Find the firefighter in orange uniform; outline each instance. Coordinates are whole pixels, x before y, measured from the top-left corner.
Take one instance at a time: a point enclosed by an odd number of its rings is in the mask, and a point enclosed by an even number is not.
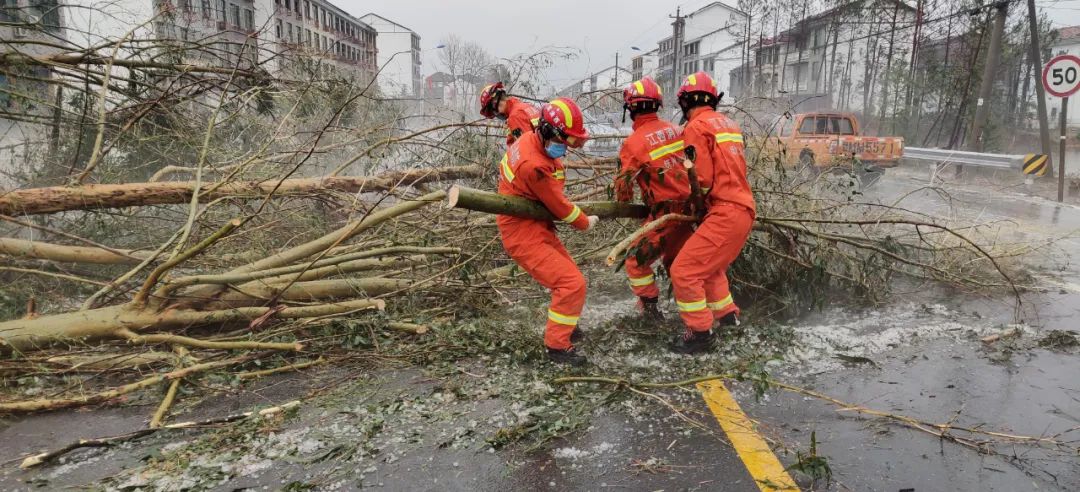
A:
[[[488,119],[497,118],[506,122],[507,128],[506,142],[508,146],[512,144],[521,136],[531,132],[538,126],[540,116],[539,111],[535,106],[507,95],[502,81],[485,86],[480,93],[480,99],[481,115]]]
[[[587,216],[564,195],[565,171],[560,159],[569,147],[581,147],[588,137],[581,110],[571,99],[557,98],[541,107],[541,120],[536,130],[522,135],[507,151],[500,163],[499,193],[541,202],[555,217],[579,230],[585,231],[593,227],[598,220],[597,216]],[[504,247],[511,258],[537,281],[551,291],[552,299],[549,307],[544,339],[549,358],[558,363],[582,365],[587,359],[577,352],[573,344],[582,334],[576,325],[585,302],[586,286],[585,278],[555,233],[554,221],[498,215],[497,223]]]
[[[739,254],[749,236],[755,217],[755,201],[749,184],[741,130],[732,119],[714,110],[723,94],[718,92],[714,82],[704,71],[687,76],[678,93],[679,104],[687,121],[683,135],[686,146],[693,146],[696,152],[695,169],[706,203],[705,215],[692,236],[684,245],[670,271],[679,312],[686,328],[683,335],[677,338],[671,349],[681,353],[695,353],[707,350],[712,346],[714,322],[721,327],[738,325],[739,310],[731,296],[726,271]]]
[[[684,166],[684,143],[681,132],[675,125],[659,118],[657,113],[662,106],[661,88],[649,77],[629,84],[624,91],[624,111],[629,111],[633,122],[633,132],[624,142],[619,153],[620,171],[614,182],[616,198],[625,203],[633,199],[635,181],[641,190],[642,200],[650,209],[650,214],[645,220],[645,224],[665,214],[687,212],[690,193],[689,179]],[[686,222],[671,222],[662,228],[652,231],[636,245],[638,249],[626,259],[625,268],[632,291],[639,298],[638,305],[646,317],[656,320],[663,319],[657,304],[659,293],[652,265],[660,257],[669,273],[678,252],[693,233],[693,225]]]

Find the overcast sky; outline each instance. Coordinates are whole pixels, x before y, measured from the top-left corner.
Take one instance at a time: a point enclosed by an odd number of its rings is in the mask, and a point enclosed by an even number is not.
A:
[[[335,3],[356,16],[374,12],[410,28],[421,36],[422,49],[431,50],[450,33],[483,45],[490,54],[500,57],[510,57],[516,54],[532,53],[549,46],[569,47],[580,51],[579,59],[563,64],[549,74],[551,84],[562,87],[591,73],[614,64],[615,51],[620,53],[620,65],[634,56],[631,46],[637,46],[646,51],[656,47],[657,42],[671,32],[669,15],[674,15],[677,6],[681,6],[685,14],[711,2],[707,0],[666,1],[658,0],[548,0],[541,1],[454,0],[336,0]],[[1035,0],[1041,8],[1046,8],[1055,27],[1080,24],[1080,0]],[[428,74],[437,69],[437,53],[429,52],[423,55],[423,74]]]

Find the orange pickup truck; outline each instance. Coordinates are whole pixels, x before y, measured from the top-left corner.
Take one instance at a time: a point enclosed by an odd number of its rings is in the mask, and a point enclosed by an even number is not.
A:
[[[896,165],[902,156],[904,143],[902,137],[871,137],[861,135],[858,122],[854,115],[846,113],[818,113],[797,114],[791,119],[780,120],[778,139],[782,148],[786,148],[787,165],[798,165],[800,169],[816,170],[850,163],[853,156],[865,164],[872,164],[882,167],[891,167]]]

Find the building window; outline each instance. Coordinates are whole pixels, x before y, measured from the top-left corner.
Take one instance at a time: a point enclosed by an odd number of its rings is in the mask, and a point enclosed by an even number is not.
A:
[[[230,4],[230,21],[233,26],[240,27],[241,23],[240,14],[240,7],[234,4]]]
[[[304,5],[304,12],[305,16],[307,19],[311,19],[311,5],[309,0],[305,0]]]
[[[215,19],[220,22],[226,22],[225,12],[226,14],[226,4],[225,0],[217,0],[216,6],[217,6],[215,14]]]
[[[208,19],[213,17],[212,9],[211,0],[201,0],[201,13],[203,17]]]
[[[42,26],[48,31],[53,32],[57,32],[61,30],[60,15],[60,8],[57,0],[32,0],[29,2],[32,11],[36,11]],[[191,7],[189,3],[185,11],[190,11]],[[18,3],[10,0],[4,4]],[[4,5],[5,9],[8,5]]]
[[[312,37],[312,31],[309,29],[305,29],[305,35],[306,45],[310,48],[313,44]]]
[[[282,21],[279,19],[276,20],[275,31],[276,39],[282,39],[282,29],[283,31]]]
[[[244,9],[244,28],[248,31],[254,31],[254,24],[253,9]]]

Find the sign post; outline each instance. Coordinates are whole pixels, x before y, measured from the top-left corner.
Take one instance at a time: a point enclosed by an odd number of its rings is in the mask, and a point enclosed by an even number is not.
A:
[[[1062,202],[1064,198],[1065,168],[1065,151],[1067,136],[1067,112],[1069,96],[1080,90],[1080,57],[1073,55],[1061,55],[1050,59],[1044,67],[1042,74],[1042,81],[1047,93],[1062,98],[1060,121],[1058,191],[1058,202]]]
[[[1064,196],[1065,174],[1065,158],[1067,134],[1066,128],[1067,122],[1067,112],[1069,97],[1064,97],[1061,104],[1060,125],[1059,150],[1058,194],[1057,201],[1062,203]]]

